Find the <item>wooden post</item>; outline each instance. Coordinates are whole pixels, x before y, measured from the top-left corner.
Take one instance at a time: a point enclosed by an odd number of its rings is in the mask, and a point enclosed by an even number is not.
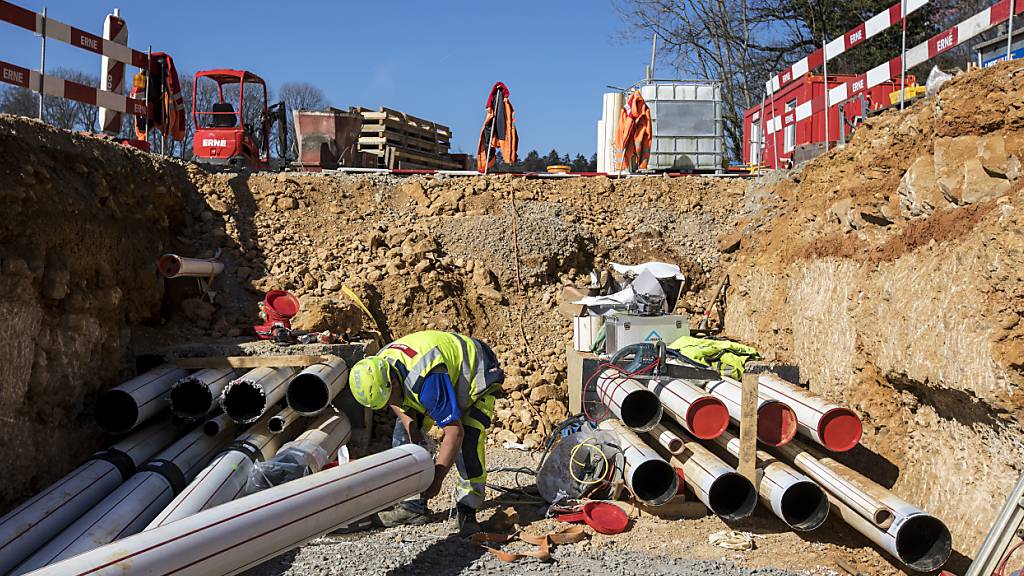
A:
[[[740,425],[740,448],[738,472],[756,486],[756,447],[757,425],[758,391],[758,376],[749,372],[744,374],[742,381],[741,412]]]

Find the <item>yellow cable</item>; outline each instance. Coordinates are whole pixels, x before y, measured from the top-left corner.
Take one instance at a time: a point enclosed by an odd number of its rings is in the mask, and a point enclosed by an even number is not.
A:
[[[608,458],[600,447],[587,441],[576,445],[570,453],[570,457],[569,472],[573,479],[583,485],[589,485],[603,482],[604,478],[592,480],[585,480],[581,479],[576,475],[573,464],[584,466],[586,462],[576,461],[576,455],[580,448],[585,446],[592,449],[598,453],[603,461],[606,471],[609,465]]]

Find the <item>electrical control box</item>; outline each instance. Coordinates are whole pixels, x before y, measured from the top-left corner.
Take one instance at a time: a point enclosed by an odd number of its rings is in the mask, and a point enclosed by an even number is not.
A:
[[[689,315],[681,315],[644,316],[628,315],[614,315],[606,317],[605,321],[606,339],[605,353],[613,354],[625,346],[636,343],[660,339],[669,345],[680,337],[689,335]]]

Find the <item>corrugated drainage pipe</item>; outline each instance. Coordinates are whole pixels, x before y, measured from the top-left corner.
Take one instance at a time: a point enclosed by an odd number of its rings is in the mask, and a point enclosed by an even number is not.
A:
[[[796,413],[787,404],[766,397],[759,392],[758,397],[757,420],[757,437],[759,441],[769,446],[782,446],[791,441],[796,435],[798,428]],[[708,392],[722,400],[726,405],[733,420],[739,422],[741,414],[742,385],[737,381],[727,378],[720,380],[707,382],[705,388]]]
[[[313,538],[376,512],[427,489],[433,480],[435,462],[426,450],[416,445],[404,445],[218,506],[173,523],[135,535],[39,570],[33,576],[64,576],[68,574],[88,574],[92,576],[122,576],[132,574],[190,576],[233,575],[292,549]]]
[[[759,391],[767,397],[782,401],[792,408],[796,415],[800,432],[805,436],[824,447],[835,452],[843,452],[854,448],[860,441],[862,434],[862,423],[859,416],[852,410],[834,404],[807,390],[802,389],[774,374],[764,373],[759,375]]]
[[[95,410],[95,417],[98,425],[106,432],[113,434],[124,434],[158,413],[168,406],[167,394],[172,385],[180,379],[188,375],[190,371],[171,365],[162,365],[127,381],[120,385],[101,394],[98,399]]]
[[[694,437],[705,440],[716,438],[727,429],[730,419],[729,410],[723,401],[707,393],[700,388],[684,380],[676,379],[651,378],[647,382],[647,387],[657,395],[667,413]]]
[[[235,370],[230,368],[210,368],[198,371],[179,380],[171,387],[169,395],[170,408],[175,415],[187,420],[197,420],[205,417],[217,408],[217,401],[226,385],[236,376]]]
[[[678,493],[678,476],[672,466],[661,457],[656,451],[652,449],[632,430],[618,420],[608,419],[599,424],[598,428],[613,435],[624,454],[625,464],[624,476],[626,484],[641,502],[654,506],[664,505]]]
[[[598,377],[597,386],[597,394],[602,403],[609,408],[612,414],[628,427],[634,430],[644,432],[649,431],[660,422],[662,415],[662,404],[656,395],[636,380],[625,376],[620,372],[614,369],[607,369]]]
[[[239,378],[228,383],[223,390],[220,400],[220,404],[224,411],[237,423],[246,424],[253,422],[260,418],[268,408],[281,400],[285,395],[288,381],[295,373],[295,369],[290,367],[264,367],[254,369]]]
[[[219,436],[208,436],[200,429],[195,429],[148,461],[128,480],[30,557],[15,570],[14,574],[22,574],[82,553],[140,531],[171,501],[176,493],[183,489],[208,460],[230,440],[231,423],[226,421]]]
[[[0,574],[6,574],[112,492],[133,474],[138,466],[171,443],[179,433],[166,419],[160,419],[145,426],[127,438],[96,454],[69,474],[0,518]]]
[[[211,462],[145,527],[146,531],[191,515],[208,508],[233,500],[242,494],[254,462],[271,458],[288,438],[289,434],[271,433],[268,424],[280,414],[273,416],[268,414],[213,458]]]
[[[767,504],[774,514],[795,531],[808,531],[817,529],[824,523],[828,516],[830,506],[826,493],[815,482],[761,449],[756,454],[760,477],[757,488],[762,501]],[[740,451],[739,438],[727,432],[714,441],[738,459]]]
[[[305,416],[310,416],[318,414],[326,408],[347,383],[348,367],[342,358],[332,358],[326,362],[310,366],[298,374],[289,382],[286,393],[287,404],[299,413]]]
[[[726,520],[738,520],[749,517],[754,511],[757,500],[756,490],[750,482],[712,453],[695,441],[689,441],[685,443],[686,450],[682,456],[671,456],[670,462],[673,466],[683,469],[686,483],[700,500],[716,515]]]

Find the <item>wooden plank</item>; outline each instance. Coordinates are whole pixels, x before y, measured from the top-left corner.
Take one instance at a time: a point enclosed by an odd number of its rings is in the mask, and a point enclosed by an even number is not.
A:
[[[461,166],[457,163],[439,156],[432,157],[402,148],[393,148],[392,155],[396,163],[410,162],[428,166],[432,168],[456,169]]]
[[[305,367],[331,360],[335,356],[303,355],[282,355],[278,356],[245,356],[211,357],[177,358],[172,361],[181,368],[192,369],[217,368],[221,367],[242,368],[277,367]]]
[[[756,373],[746,372],[742,380],[741,410],[740,425],[740,448],[738,472],[749,480],[753,485],[757,486],[756,469],[756,451],[758,392],[758,377]]]

